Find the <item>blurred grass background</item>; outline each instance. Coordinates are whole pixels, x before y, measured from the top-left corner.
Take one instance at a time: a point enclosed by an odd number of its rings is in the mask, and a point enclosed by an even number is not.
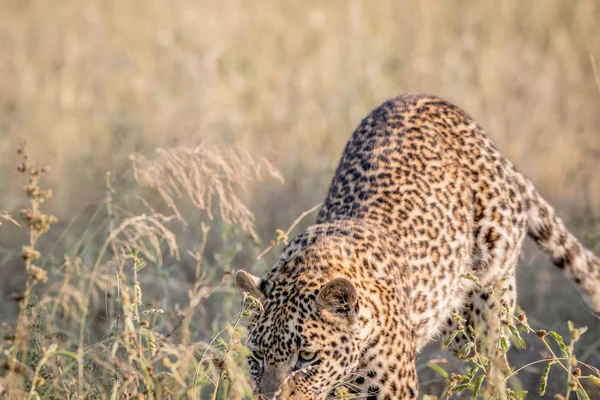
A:
[[[269,160],[285,177],[284,185],[269,182],[250,187],[243,196],[255,214],[258,236],[268,243],[276,228],[286,228],[302,212],[323,199],[344,145],[360,119],[386,99],[407,92],[432,92],[461,106],[483,126],[503,153],[528,174],[577,234],[593,247],[600,209],[600,80],[594,65],[600,63],[600,2],[594,0],[498,1],[436,1],[348,0],[288,2],[283,1],[201,0],[150,1],[146,0],[0,0],[0,209],[14,214],[22,207],[21,182],[14,174],[17,143],[25,137],[34,158],[54,168],[46,181],[55,194],[47,209],[59,218],[59,223],[40,245],[59,259],[81,236],[106,194],[106,171],[112,171],[112,187],[129,199],[139,192],[127,177],[130,152],[151,153],[156,147],[195,146],[201,142],[240,147]],[[520,269],[520,303],[539,326],[564,331],[567,319],[589,327],[582,351],[590,364],[600,366],[600,324],[583,309],[577,294],[529,244]],[[17,258],[27,233],[4,226],[0,230],[2,257],[0,293],[3,299],[22,285]],[[202,235],[192,208],[188,208],[190,228],[177,237],[182,248],[199,243]],[[173,285],[186,285],[191,261],[183,259]],[[516,364],[540,357],[542,348],[513,354]],[[229,269],[243,268],[250,255],[231,254]],[[14,315],[17,306],[3,303],[0,316]],[[426,384],[440,383],[424,371]],[[214,250],[218,245],[208,244],[208,258]]]

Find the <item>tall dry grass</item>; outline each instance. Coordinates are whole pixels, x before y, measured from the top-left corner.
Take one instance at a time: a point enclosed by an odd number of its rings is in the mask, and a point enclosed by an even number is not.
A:
[[[7,157],[19,137],[29,137],[32,151],[55,164],[56,208],[70,209],[73,201],[84,202],[93,198],[106,170],[124,166],[128,152],[207,140],[244,147],[270,159],[291,181],[296,212],[322,195],[304,193],[316,184],[323,192],[345,141],[362,116],[385,99],[407,91],[424,91],[438,94],[461,105],[483,124],[501,149],[531,175],[545,193],[565,202],[582,201],[581,182],[590,179],[590,198],[598,197],[597,160],[600,101],[590,58],[600,61],[599,4],[593,0],[531,2],[389,1],[286,2],[265,0],[258,6],[241,0],[164,2],[160,1],[26,1],[4,0],[0,3],[0,118],[3,132],[2,155],[3,205],[15,208],[14,197],[19,188],[10,178],[13,163]],[[271,225],[288,217],[286,209],[267,221]]]
[[[247,154],[214,147],[198,147],[192,151],[185,149],[158,150],[156,157],[131,156],[136,180],[141,185],[149,185],[159,193],[158,202],[163,201],[174,214],[169,217],[154,210],[150,201],[137,196],[137,200],[148,209],[147,213],[132,215],[125,202],[111,186],[106,187],[107,198],[98,206],[104,209],[104,219],[91,224],[82,234],[81,242],[73,243],[60,263],[52,259],[53,253],[43,255],[39,250],[39,241],[58,220],[44,211],[52,192],[40,184],[47,167],[36,166],[23,144],[18,151],[23,160],[18,169],[28,182],[22,189],[30,205],[19,212],[22,225],[5,213],[5,220],[28,232],[31,240],[22,247],[20,271],[25,277],[24,287],[10,297],[18,307],[17,315],[3,323],[0,344],[0,396],[12,399],[71,398],[107,399],[134,398],[242,398],[250,395],[251,387],[245,372],[242,319],[250,313],[249,307],[233,306],[231,291],[222,292],[220,302],[206,303],[227,283],[233,263],[224,263],[230,251],[226,246],[239,246],[242,239],[226,229],[242,232],[255,242],[252,215],[236,196],[233,185],[242,186],[262,177],[259,166],[266,165]],[[181,261],[179,244],[174,229],[186,225],[177,212],[177,204],[183,200],[171,192],[174,188],[185,192],[193,201],[196,211],[214,222],[211,226],[202,224],[202,239],[197,250],[189,255],[196,261],[195,276],[188,282],[176,268]],[[224,246],[210,254],[218,263],[203,259],[209,234],[214,226]],[[173,293],[171,279],[187,290],[185,304],[181,304]],[[197,318],[211,309],[221,315],[211,318]],[[205,180],[188,180],[200,169]],[[213,197],[218,201],[218,214],[210,210]],[[158,170],[164,180],[149,179]],[[280,179],[279,172],[269,165],[271,174]],[[237,163],[241,153],[245,164]],[[166,171],[179,172],[170,176]],[[220,274],[220,282],[214,280]]]
[[[288,2],[266,0],[256,3],[238,0],[208,1],[150,1],[0,0],[0,211],[0,279],[0,297],[20,296],[28,278],[21,261],[21,247],[31,235],[11,222],[24,205],[21,180],[13,172],[20,157],[13,152],[22,138],[28,139],[30,154],[53,170],[43,177],[55,196],[43,207],[59,221],[36,242],[41,255],[39,267],[50,274],[39,303],[29,318],[49,321],[51,332],[57,332],[63,318],[74,323],[73,349],[77,371],[68,389],[79,394],[94,383],[94,370],[112,371],[101,350],[83,364],[80,349],[110,340],[117,318],[134,320],[135,313],[114,302],[129,286],[134,299],[133,250],[149,264],[136,278],[144,292],[142,310],[164,310],[144,316],[158,322],[156,332],[169,333],[174,321],[182,320],[176,338],[165,338],[173,355],[211,340],[237,310],[237,300],[221,282],[226,272],[248,265],[261,252],[260,240],[269,242],[275,229],[287,226],[304,210],[322,200],[345,142],[361,118],[385,99],[407,91],[429,91],[451,100],[472,114],[488,131],[500,149],[526,172],[572,226],[596,251],[600,185],[600,80],[596,65],[600,65],[600,3],[594,0],[527,2],[512,0],[502,2],[354,0]],[[528,244],[520,272],[520,302],[535,326],[567,334],[566,319],[590,327],[579,343],[579,360],[600,366],[600,324],[580,307],[578,296]],[[209,160],[198,143],[208,143],[224,152],[244,148],[266,172],[271,171],[261,158],[267,159],[286,179],[283,185],[273,180],[228,184],[226,168],[213,176],[225,177],[220,188],[201,170]],[[426,393],[440,393],[445,382],[425,368],[428,358],[442,356],[434,346],[422,356],[420,372]],[[549,355],[534,339],[526,352],[510,352],[509,359],[520,366]],[[535,364],[518,376],[525,388],[535,390],[540,372]],[[13,322],[21,307],[6,300],[0,308],[1,320]],[[189,366],[199,360],[189,356],[172,379],[190,385]],[[147,162],[174,160],[188,164],[191,158],[194,168],[174,168]],[[549,381],[548,392],[563,393],[564,376]],[[241,220],[218,209],[228,201],[240,211]],[[188,193],[182,183],[194,181],[208,191]],[[236,152],[238,165],[245,164],[244,174],[256,174],[242,154]],[[275,251],[253,266],[258,271],[267,269]],[[119,359],[137,364],[141,355],[119,353]],[[131,388],[148,377],[134,374],[127,384]],[[148,333],[139,342],[148,347]]]

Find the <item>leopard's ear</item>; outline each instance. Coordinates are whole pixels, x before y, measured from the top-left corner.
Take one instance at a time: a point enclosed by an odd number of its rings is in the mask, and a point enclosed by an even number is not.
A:
[[[340,277],[329,281],[321,288],[317,296],[317,306],[322,318],[331,322],[342,320],[346,320],[350,323],[355,323],[359,308],[358,295],[355,287],[348,279]]]
[[[236,272],[235,277],[235,283],[238,290],[242,293],[247,292],[251,296],[256,298],[260,301],[264,300],[264,295],[260,289],[261,279],[248,273],[241,270]]]

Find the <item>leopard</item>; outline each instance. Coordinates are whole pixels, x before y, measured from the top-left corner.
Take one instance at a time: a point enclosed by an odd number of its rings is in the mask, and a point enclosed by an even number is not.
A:
[[[595,313],[600,312],[600,260],[573,235],[528,178],[503,156],[491,141],[484,129],[459,107],[431,94],[405,94],[385,102],[362,120],[347,143],[315,223],[290,240],[264,279],[239,269],[234,276],[237,289],[261,305],[248,324],[248,365],[258,399],[320,400],[335,397],[337,388],[346,387],[359,398],[386,400],[418,398],[419,394],[415,357],[427,343],[456,331],[458,322],[452,313],[459,312],[483,339],[504,336],[497,303],[513,311],[516,306],[516,270],[523,241],[527,233],[578,288],[586,305]],[[468,339],[458,333],[448,348],[456,354]]]

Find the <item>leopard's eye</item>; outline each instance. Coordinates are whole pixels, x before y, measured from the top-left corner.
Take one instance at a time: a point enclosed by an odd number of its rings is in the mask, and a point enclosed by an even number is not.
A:
[[[307,362],[312,361],[316,358],[317,354],[316,352],[301,351],[299,354],[299,357],[301,361]]]
[[[264,358],[264,353],[258,350],[254,350],[256,351],[252,351],[252,357],[258,360],[263,360]]]

